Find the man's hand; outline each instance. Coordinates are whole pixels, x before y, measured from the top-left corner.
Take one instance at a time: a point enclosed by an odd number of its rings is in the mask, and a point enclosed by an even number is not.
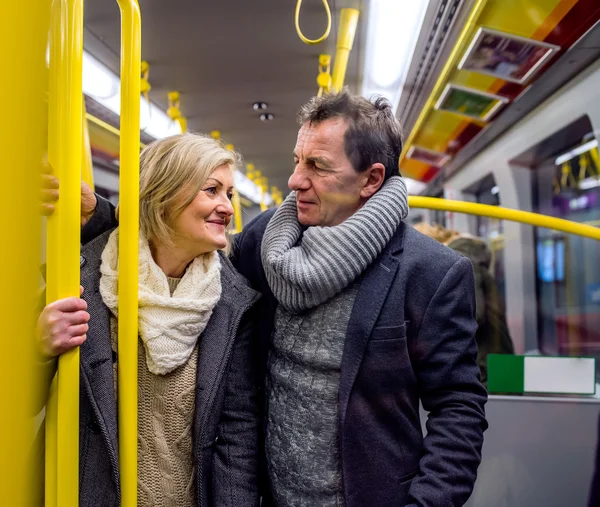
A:
[[[42,166],[40,200],[40,211],[42,215],[47,216],[52,215],[55,209],[55,203],[57,202],[59,195],[59,183],[57,178],[52,173],[52,169],[47,160],[44,160]]]
[[[97,204],[97,200],[95,195],[91,188],[82,180],[81,185],[81,224],[82,228],[92,217],[95,211]]]
[[[40,199],[41,213],[46,216],[51,216],[54,212],[56,203],[59,198],[59,183],[58,178],[52,174],[52,168],[46,160],[42,167]],[[94,213],[96,208],[97,202],[96,196],[90,187],[83,180],[81,183],[81,226],[83,227],[90,220]]]

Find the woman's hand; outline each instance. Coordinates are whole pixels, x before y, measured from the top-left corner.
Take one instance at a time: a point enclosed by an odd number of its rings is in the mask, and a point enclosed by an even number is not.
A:
[[[87,312],[87,304],[82,298],[70,297],[53,302],[46,306],[40,315],[37,325],[37,333],[40,352],[45,359],[50,359],[81,345],[86,339],[86,334],[88,330],[88,323],[90,316]],[[83,293],[83,286],[80,291]]]

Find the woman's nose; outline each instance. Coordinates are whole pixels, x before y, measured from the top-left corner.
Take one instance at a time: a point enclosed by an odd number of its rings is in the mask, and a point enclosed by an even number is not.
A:
[[[233,205],[230,199],[226,198],[219,204],[216,210],[219,214],[226,216],[231,216],[234,212]]]

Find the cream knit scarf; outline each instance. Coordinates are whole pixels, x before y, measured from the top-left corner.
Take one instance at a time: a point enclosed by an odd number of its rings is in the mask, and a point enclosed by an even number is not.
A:
[[[214,308],[221,296],[220,263],[218,253],[214,252],[195,258],[189,266],[171,298],[166,275],[153,260],[148,241],[140,235],[139,248],[139,333],[145,348],[148,368],[151,373],[163,375],[182,365],[189,359],[200,335],[206,327]],[[117,318],[118,300],[118,228],[111,234],[101,257],[101,268],[100,291],[104,302],[113,314]]]

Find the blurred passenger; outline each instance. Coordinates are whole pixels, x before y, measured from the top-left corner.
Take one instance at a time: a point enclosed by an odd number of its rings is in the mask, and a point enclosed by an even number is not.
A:
[[[486,422],[484,412],[486,393],[480,382],[476,360],[474,272],[468,260],[403,224],[408,211],[406,186],[398,174],[398,162],[402,149],[401,130],[389,103],[381,98],[372,102],[345,92],[313,99],[299,111],[300,130],[293,155],[295,168],[288,184],[292,192],[278,210],[267,211],[248,224],[235,240],[233,263],[263,295],[256,328],[265,383],[265,448],[268,489],[263,490],[263,505],[372,507],[405,506],[462,506],[470,496],[476,476]],[[98,197],[98,209],[84,230],[87,239],[115,223],[109,202]],[[419,414],[419,399],[429,413],[428,434],[423,438]],[[87,206],[82,212],[89,215],[95,207]]]
[[[476,303],[476,315],[478,326],[476,337],[478,348],[477,360],[481,371],[482,382],[487,386],[487,357],[489,353],[502,354],[514,354],[514,348],[506,320],[506,314],[505,307],[493,276],[490,271],[493,257],[492,251],[483,239],[449,230],[437,225],[432,226],[423,222],[415,225],[416,229],[444,244],[470,259],[474,267]]]
[[[140,192],[138,388],[138,501],[140,506],[225,506],[235,497],[238,506],[258,505],[257,469],[258,418],[250,312],[259,295],[249,287],[221,251],[229,245],[226,230],[233,213],[231,202],[235,156],[211,139],[186,133],[154,142],[141,155]],[[49,304],[39,318],[40,345],[50,367],[56,367],[55,357],[81,344],[80,467],[80,505],[120,506],[117,430],[118,339],[117,332],[118,289],[118,228],[104,233],[82,249],[81,280],[85,290],[82,298],[66,298]]]

